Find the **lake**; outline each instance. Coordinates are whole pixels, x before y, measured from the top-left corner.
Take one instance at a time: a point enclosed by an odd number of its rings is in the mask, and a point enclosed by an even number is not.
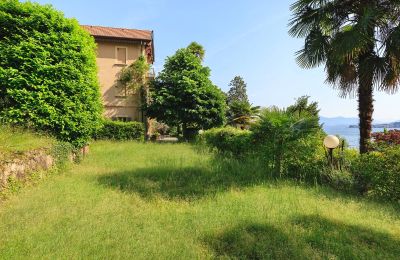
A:
[[[357,128],[351,128],[347,125],[339,125],[333,126],[327,125],[329,126],[323,126],[324,131],[328,134],[331,135],[338,135],[341,137],[346,139],[349,144],[350,147],[357,148],[359,147],[359,129]],[[385,129],[381,128],[373,128],[373,132],[381,132]],[[387,128],[387,130],[392,130],[395,128]]]

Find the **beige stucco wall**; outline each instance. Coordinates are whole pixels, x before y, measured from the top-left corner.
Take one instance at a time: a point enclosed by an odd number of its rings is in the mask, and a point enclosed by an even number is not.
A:
[[[117,78],[119,73],[125,66],[117,63],[116,50],[117,47],[127,47],[127,64],[130,64],[143,54],[144,48],[141,47],[140,42],[136,43],[116,42],[96,39],[97,47],[98,76],[100,84],[102,97],[105,109],[104,110],[104,115],[109,118],[116,117],[129,117],[135,121],[141,121],[142,119],[140,108],[140,98],[138,93],[131,93],[125,96],[122,95],[125,93],[124,87],[118,86]]]

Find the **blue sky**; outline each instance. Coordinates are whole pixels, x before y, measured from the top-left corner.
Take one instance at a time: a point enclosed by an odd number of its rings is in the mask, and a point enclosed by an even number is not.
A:
[[[290,15],[289,6],[295,0],[237,0],[191,1],[185,0],[84,0],[38,0],[39,3],[47,3],[64,12],[67,17],[74,17],[82,24],[155,30],[156,65],[156,70],[162,69],[165,58],[173,54],[179,48],[187,46],[191,41],[197,41],[206,48],[205,64],[211,68],[213,82],[227,92],[229,81],[236,75],[243,76],[248,85],[248,92],[251,102],[256,105],[267,106],[276,105],[282,107],[292,104],[297,96],[308,95],[320,105],[322,115],[332,117],[336,116],[357,117],[357,99],[343,99],[338,97],[338,92],[325,84],[323,68],[308,70],[300,69],[295,62],[294,53],[301,48],[303,41],[289,37],[287,25]],[[378,92],[375,96],[375,119],[382,121],[400,119],[399,105],[400,101],[400,94],[392,95]]]

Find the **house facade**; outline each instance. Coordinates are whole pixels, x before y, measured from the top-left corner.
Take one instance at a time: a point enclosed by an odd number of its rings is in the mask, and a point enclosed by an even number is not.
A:
[[[139,92],[135,93],[118,83],[118,78],[120,73],[123,68],[129,65],[142,55],[146,57],[148,63],[153,65],[154,59],[154,49],[153,32],[145,30],[127,29],[96,26],[86,26],[81,26],[90,33],[95,39],[97,46],[97,55],[98,75],[104,108],[104,116],[113,120],[128,121],[144,121],[145,119],[141,109],[141,100]],[[149,72],[147,77],[154,77],[154,73]]]

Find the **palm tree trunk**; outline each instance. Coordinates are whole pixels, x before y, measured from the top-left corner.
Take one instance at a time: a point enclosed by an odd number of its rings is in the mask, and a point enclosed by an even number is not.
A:
[[[366,58],[362,57],[360,61],[360,71],[363,72],[360,76],[358,92],[358,100],[359,120],[360,142],[360,153],[367,153],[369,150],[369,142],[371,137],[372,127],[372,117],[374,109],[373,89],[373,72],[368,73],[367,63]]]

